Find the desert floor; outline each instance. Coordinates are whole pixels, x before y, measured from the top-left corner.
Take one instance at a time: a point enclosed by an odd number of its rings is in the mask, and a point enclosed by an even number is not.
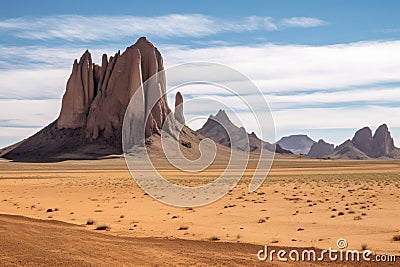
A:
[[[0,159],[0,213],[25,216],[30,218],[46,220],[46,222],[11,216],[0,216],[0,232],[2,236],[0,243],[0,264],[35,264],[46,258],[47,265],[52,265],[51,258],[58,262],[55,254],[64,255],[68,265],[98,265],[119,262],[124,263],[133,258],[143,264],[192,263],[211,265],[216,258],[224,260],[218,264],[257,265],[256,253],[262,246],[336,248],[336,242],[340,237],[347,240],[349,249],[360,249],[364,246],[377,254],[400,254],[400,242],[393,241],[393,237],[400,234],[400,161],[335,161],[279,157],[275,162],[268,178],[256,192],[248,193],[248,174],[233,191],[218,201],[203,207],[193,208],[177,208],[160,203],[143,192],[136,184],[127,169],[123,158],[83,161],[68,161],[56,163],[18,163]],[[213,171],[193,178],[166,170],[164,174],[174,182],[191,186],[214,179],[219,171]],[[110,228],[105,231],[94,231],[100,225],[106,225]],[[86,225],[88,220],[94,220],[94,225]],[[134,251],[135,256],[130,255],[128,251]],[[36,243],[41,249],[34,249]]]

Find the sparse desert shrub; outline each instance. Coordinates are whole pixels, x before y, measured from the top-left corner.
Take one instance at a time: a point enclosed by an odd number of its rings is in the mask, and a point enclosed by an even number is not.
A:
[[[210,239],[212,241],[216,241],[220,240],[220,238],[216,236],[211,236]]]
[[[343,216],[344,214],[344,212],[340,212],[339,211],[338,216]]]
[[[95,230],[106,230],[110,229],[110,226],[109,226],[105,224],[101,224],[97,226]]]
[[[367,250],[368,247],[367,244],[362,244],[361,247],[362,252],[363,251]]]
[[[262,218],[258,220],[258,223],[265,223],[266,221],[266,220]]]
[[[92,219],[88,219],[86,223],[86,225],[93,225],[94,224],[94,220]]]
[[[54,211],[50,208],[45,211],[48,213],[52,212]]]
[[[181,226],[181,228],[180,226],[178,230],[187,230],[190,228],[187,226]]]
[[[391,239],[394,241],[400,241],[400,235],[396,235]]]

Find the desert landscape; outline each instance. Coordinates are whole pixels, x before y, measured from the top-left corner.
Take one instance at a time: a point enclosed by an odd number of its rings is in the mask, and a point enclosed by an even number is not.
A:
[[[50,235],[47,245],[49,250],[36,251],[35,257],[46,258],[54,246],[60,246],[63,251],[73,256],[56,260],[73,264],[72,260],[89,265],[107,265],[107,261],[128,264],[134,260],[141,263],[168,265],[189,264],[189,260],[207,265],[214,261],[229,265],[257,264],[256,252],[265,244],[274,247],[316,247],[322,249],[336,246],[336,240],[345,237],[351,249],[361,250],[366,247],[377,254],[400,255],[399,244],[394,237],[399,235],[398,220],[400,196],[399,191],[399,161],[356,161],[304,159],[292,156],[279,156],[275,161],[270,174],[265,183],[254,193],[248,193],[246,176],[235,189],[219,201],[200,208],[176,208],[160,203],[144,193],[135,183],[127,169],[123,158],[118,157],[110,159],[37,164],[12,162],[2,159],[0,167],[1,198],[0,207],[3,214],[19,215],[45,221],[34,221],[18,217],[2,216],[2,233],[14,234],[12,242],[29,243],[45,233]],[[104,246],[85,250],[82,241],[88,239],[104,238],[113,242],[124,242],[125,238],[132,238],[135,255],[129,255],[129,248],[108,249]],[[218,174],[218,170],[211,171],[196,179],[190,179],[183,173],[165,172],[173,181],[190,186],[201,184]],[[24,249],[2,255],[2,263],[17,264],[21,256],[27,263],[32,249]],[[186,246],[183,240],[200,240],[206,243],[187,243],[197,251],[197,245],[201,248],[199,252],[190,252],[181,248],[181,253],[168,254],[169,247]],[[150,248],[152,242],[165,245],[159,248],[165,261],[152,255],[157,251],[143,249],[136,251],[142,239],[135,238],[143,238]],[[65,248],[62,237],[52,242],[52,230],[59,231],[53,235],[66,235],[65,231],[78,231],[71,236],[71,243]],[[215,243],[223,243],[230,256],[220,257],[224,250],[217,249],[214,256],[205,254],[204,249],[214,251]],[[97,237],[95,229],[103,229],[106,236]],[[45,227],[32,232],[30,227]],[[16,226],[14,221],[21,225],[24,230]],[[7,223],[15,227],[8,230]],[[231,243],[244,244],[238,247]],[[6,243],[1,245],[4,252]],[[99,257],[100,250],[105,254]],[[145,238],[157,238],[152,241]],[[17,230],[25,234],[17,234]],[[62,224],[58,220],[69,224]]]
[[[195,131],[185,126],[176,134],[176,127],[185,123],[182,94],[176,93],[174,118],[167,117],[171,111],[165,98],[165,75],[156,74],[154,83],[162,90],[141,83],[163,69],[161,53],[145,38],[141,38],[122,54],[118,53],[108,61],[104,54],[101,68],[92,62],[90,52],[86,51],[79,61],[75,60],[58,119],[34,135],[0,151],[0,200],[2,241],[0,261],[2,265],[135,265],[260,265],[257,254],[265,245],[283,250],[312,248],[321,249],[336,248],[336,240],[345,238],[348,245],[346,249],[362,251],[368,250],[377,255],[399,255],[400,173],[399,151],[386,124],[379,127],[375,134],[367,127],[357,131],[352,139],[336,147],[323,141],[301,142],[288,136],[285,143],[268,143],[234,124],[223,109],[211,116],[200,130]],[[237,161],[230,167],[230,175],[242,177],[240,183],[219,200],[200,207],[177,207],[159,202],[142,190],[134,181],[135,171],[128,169],[122,150],[122,120],[129,101],[137,86],[146,88],[141,97],[148,107],[150,99],[160,99],[148,114],[147,123],[139,122],[130,128],[143,124],[143,140],[138,142],[145,146],[153,166],[166,179],[176,185],[194,187],[208,184],[224,173],[234,150],[244,161],[249,156],[244,173]],[[165,154],[161,133],[168,122],[167,131],[171,140],[175,140],[185,158],[195,160],[201,156],[200,143],[206,138],[215,142],[216,156],[205,170],[194,172],[176,168]],[[257,169],[265,168],[267,174],[269,166],[258,166],[262,150],[276,153],[267,180],[254,192],[248,192],[250,179]],[[353,265],[359,262],[335,262],[325,259],[321,264]],[[313,151],[320,157],[294,153],[300,145],[300,151]],[[382,263],[385,266],[394,266],[394,261]],[[285,264],[271,261],[267,264]]]
[[[352,34],[334,17],[285,16],[272,8],[275,17],[254,13],[271,9],[268,3],[236,7],[241,15],[217,16],[207,11],[218,10],[205,2],[206,14],[186,13],[189,9],[170,4],[183,13],[173,13],[165,3],[151,5],[123,3],[124,12],[100,12],[101,4],[79,3],[80,9],[89,12],[82,15],[75,11],[52,10],[37,16],[0,14],[0,30],[4,37],[0,44],[0,266],[398,266],[400,261],[400,160],[398,112],[399,82],[397,52],[400,44],[395,37],[385,39],[380,34],[394,35],[399,29],[354,28]],[[325,252],[370,254],[370,261],[332,258]],[[354,14],[369,14],[356,5],[348,15],[352,26]],[[310,258],[281,260],[282,253],[290,256],[294,252]],[[310,11],[302,5],[292,10],[306,14]],[[168,13],[155,16],[154,5]],[[348,40],[334,34],[335,30],[353,38]],[[355,37],[360,32],[373,39]],[[321,256],[312,260],[310,250]],[[249,14],[244,16],[241,9],[250,9]],[[324,36],[319,41],[309,36]]]

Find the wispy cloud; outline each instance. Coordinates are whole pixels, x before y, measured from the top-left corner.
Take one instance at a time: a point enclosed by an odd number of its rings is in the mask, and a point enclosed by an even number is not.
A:
[[[167,67],[184,62],[209,60],[230,66],[251,78],[265,94],[272,107],[276,124],[280,132],[290,133],[297,129],[330,128],[359,128],[366,125],[375,126],[385,122],[391,127],[400,127],[399,115],[400,59],[400,41],[372,41],[322,46],[290,45],[267,44],[242,46],[223,45],[206,48],[194,48],[186,46],[157,45],[163,56]],[[70,72],[73,59],[81,55],[87,47],[59,47],[53,48],[37,47],[12,47],[2,46],[0,54],[0,107],[3,112],[0,120],[10,120],[6,129],[0,125],[0,132],[4,130],[9,135],[20,135],[17,126],[32,125],[45,125],[53,120],[58,115],[61,97],[64,92],[66,80]],[[183,91],[184,95],[197,95],[219,99],[225,103],[240,108],[240,103],[235,99],[218,94],[214,88],[186,87]],[[101,52],[114,53],[117,48],[96,46],[89,50],[94,51],[94,61],[100,63]],[[249,131],[256,130],[255,125],[248,124],[250,115],[243,111],[242,115]],[[205,114],[214,113],[218,106],[200,107]],[[17,57],[21,64],[17,69],[12,61]],[[185,112],[197,113],[187,105]],[[400,139],[400,133],[396,133],[395,138]],[[17,101],[12,99],[22,99],[27,101]]]
[[[286,27],[295,27],[308,28],[322,26],[327,24],[328,23],[318,18],[306,17],[293,17],[291,18],[286,18],[281,20],[281,25],[285,26]]]
[[[142,35],[165,38],[182,37],[201,37],[218,34],[224,32],[246,32],[259,30],[264,31],[276,31],[284,27],[316,27],[324,24],[322,20],[315,18],[293,18],[283,19],[281,23],[277,22],[271,17],[252,16],[231,20],[208,16],[201,14],[170,14],[168,15],[152,17],[130,16],[93,16],[89,17],[74,15],[63,15],[44,17],[39,18],[35,17],[23,17],[1,20],[0,23],[0,32],[6,33],[18,38],[46,40],[53,39],[60,39],[72,41],[76,40],[89,41],[115,39],[121,39],[127,37]]]

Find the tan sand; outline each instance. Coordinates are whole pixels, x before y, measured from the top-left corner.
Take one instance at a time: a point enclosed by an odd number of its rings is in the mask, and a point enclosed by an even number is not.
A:
[[[394,254],[400,255],[400,243],[391,240],[396,235],[400,235],[400,161],[338,161],[305,159],[290,157],[281,157],[275,161],[271,174],[260,189],[253,193],[248,192],[248,176],[231,192],[221,200],[203,207],[189,209],[172,207],[158,202],[147,195],[137,186],[127,170],[123,158],[87,161],[69,161],[57,163],[18,163],[0,160],[0,213],[20,215],[45,220],[56,220],[81,225],[83,230],[92,234],[97,225],[105,223],[112,228],[106,232],[108,236],[127,238],[148,237],[195,240],[201,240],[214,244],[209,238],[216,237],[222,242],[245,243],[291,247],[317,247],[323,249],[336,248],[336,241],[340,238],[346,238],[350,249],[360,249],[364,245],[375,253]],[[167,170],[163,173],[175,182],[188,185],[194,185],[206,182],[218,176],[218,170],[214,169],[201,176],[192,177]],[[94,225],[85,225],[88,219],[94,219]]]

